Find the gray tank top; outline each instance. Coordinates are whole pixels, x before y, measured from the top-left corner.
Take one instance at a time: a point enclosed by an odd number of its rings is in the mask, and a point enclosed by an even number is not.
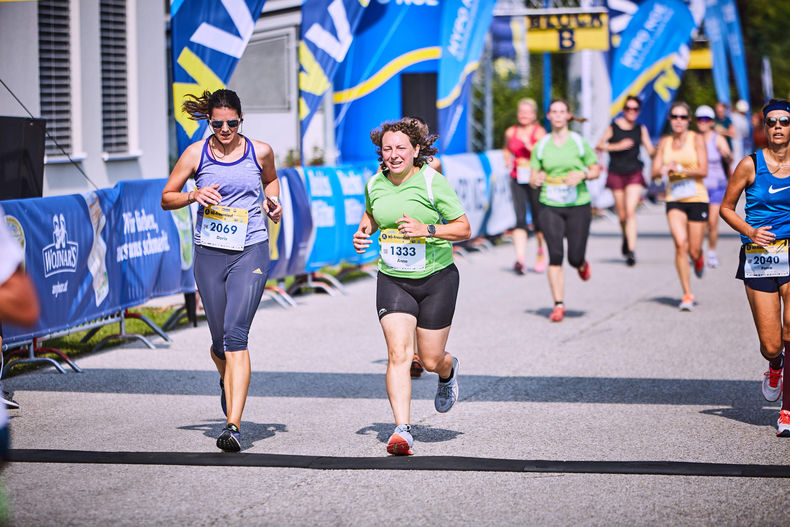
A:
[[[240,208],[248,211],[248,225],[245,241],[245,247],[268,239],[267,225],[262,209],[262,192],[261,175],[262,169],[258,163],[252,142],[243,136],[247,146],[244,154],[238,161],[226,163],[214,159],[210,152],[208,138],[204,143],[200,163],[195,175],[195,183],[198,188],[219,184],[218,191],[222,197],[221,206]],[[203,206],[199,204],[196,226],[194,234],[194,241],[196,245],[200,245],[200,235],[203,219]]]
[[[727,184],[727,178],[723,164],[721,154],[716,146],[716,140],[717,134],[713,133],[710,139],[706,144],[708,160],[708,175],[702,180],[705,187],[709,189],[717,189]]]

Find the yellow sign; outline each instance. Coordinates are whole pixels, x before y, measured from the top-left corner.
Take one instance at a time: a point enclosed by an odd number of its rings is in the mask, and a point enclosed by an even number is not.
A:
[[[559,13],[530,15],[526,16],[527,38],[527,47],[530,52],[572,52],[586,49],[603,51],[610,50],[608,14],[604,12],[557,12]]]

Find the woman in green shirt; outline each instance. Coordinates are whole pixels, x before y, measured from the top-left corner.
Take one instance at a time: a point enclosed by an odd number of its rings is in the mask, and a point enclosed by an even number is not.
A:
[[[434,406],[438,412],[449,412],[458,397],[458,361],[445,351],[458,289],[458,271],[453,262],[452,242],[469,239],[471,229],[459,199],[445,178],[427,164],[437,150],[432,146],[437,136],[428,136],[417,120],[406,118],[385,123],[371,133],[382,168],[366,184],[366,209],[353,240],[356,251],[363,254],[371,242],[370,236],[380,229],[380,253],[376,300],[379,319],[388,348],[386,387],[396,426],[387,446],[388,454],[411,455],[413,440],[410,432],[411,364],[415,352],[419,355],[426,370],[440,375]]]
[[[555,305],[549,318],[553,323],[562,321],[565,313],[564,300],[564,277],[562,269],[564,254],[563,238],[568,240],[568,263],[577,269],[580,277],[585,281],[590,278],[590,264],[585,260],[586,247],[591,221],[590,197],[585,180],[598,178],[599,172],[598,160],[591,146],[578,134],[569,130],[568,124],[573,118],[566,101],[556,100],[551,103],[547,116],[551,124],[551,133],[543,137],[535,146],[531,160],[532,175],[530,183],[533,187],[542,186],[539,201],[543,206],[540,212],[540,221],[546,241],[549,255],[548,279]]]

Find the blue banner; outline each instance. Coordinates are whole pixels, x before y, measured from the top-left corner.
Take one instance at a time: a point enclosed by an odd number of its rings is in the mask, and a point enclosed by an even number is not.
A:
[[[612,118],[620,112],[628,95],[637,95],[644,101],[640,121],[647,126],[651,136],[658,137],[663,129],[667,112],[672,102],[688,63],[689,53],[688,44],[696,24],[688,7],[679,0],[649,0],[640,6],[621,35],[622,42],[615,52],[612,64],[612,102],[610,110]]]
[[[171,4],[171,37],[174,109],[177,128],[178,154],[182,153],[188,145],[202,137],[206,127],[206,121],[194,121],[180,108],[187,93],[199,96],[206,90],[213,92],[225,87],[253,32],[254,26],[266,0],[173,0]]]
[[[729,77],[729,69],[727,59],[727,50],[722,32],[724,28],[721,14],[717,0],[707,0],[704,22],[705,33],[708,38],[713,59],[713,67],[712,69],[714,84],[718,101],[730,105],[731,101]]]
[[[344,61],[339,66],[334,78],[336,140],[342,163],[371,162],[376,163],[375,149],[370,140],[370,131],[385,121],[403,117],[402,99],[409,96],[402,91],[402,75],[407,73],[436,74],[441,49],[439,45],[439,24],[441,9],[439,0],[426,0],[418,3],[375,0],[366,8]],[[421,115],[430,123],[431,119]]]
[[[472,75],[477,69],[485,38],[492,20],[495,0],[444,0],[442,7],[441,30],[440,34],[442,49],[438,67],[438,95],[437,104],[438,112],[440,145],[442,153],[462,153],[468,151],[465,112],[468,105]]]
[[[722,19],[726,28],[727,40],[727,47],[729,54],[733,73],[735,78],[738,95],[740,99],[750,102],[748,81],[743,41],[740,21],[736,5],[734,0],[719,0],[719,7]]]
[[[327,8],[327,0],[305,0],[301,8],[302,21],[301,25],[302,31],[299,47],[299,58],[301,70],[299,74],[300,98],[299,105],[302,145],[308,127],[325,94],[331,85],[331,81],[338,66],[345,58],[353,39],[353,35],[369,0],[332,0]]]
[[[280,195],[283,212],[282,220],[276,224],[269,219],[268,223],[271,264],[268,278],[277,280],[303,273],[308,259],[313,228],[313,222],[310,210],[310,204],[304,181],[298,171],[293,168],[285,168],[277,171],[281,189]]]
[[[192,274],[192,224],[189,210],[163,211],[160,206],[161,194],[165,180],[121,182],[113,188],[80,195],[5,201],[6,221],[25,249],[25,268],[34,283],[41,305],[41,317],[33,328],[4,327],[4,339],[10,342],[52,333],[144,303],[154,297],[195,290]]]

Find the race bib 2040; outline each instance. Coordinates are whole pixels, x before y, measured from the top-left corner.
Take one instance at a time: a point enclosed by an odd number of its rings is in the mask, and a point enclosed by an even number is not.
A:
[[[396,229],[382,229],[379,239],[381,251],[380,253],[382,261],[393,270],[406,271],[421,271],[425,269],[426,263],[426,240],[424,237],[414,238],[410,238],[403,235]]]
[[[788,239],[783,239],[766,246],[751,244],[745,244],[745,254],[744,275],[746,278],[779,277],[790,275],[790,261],[788,257]]]

